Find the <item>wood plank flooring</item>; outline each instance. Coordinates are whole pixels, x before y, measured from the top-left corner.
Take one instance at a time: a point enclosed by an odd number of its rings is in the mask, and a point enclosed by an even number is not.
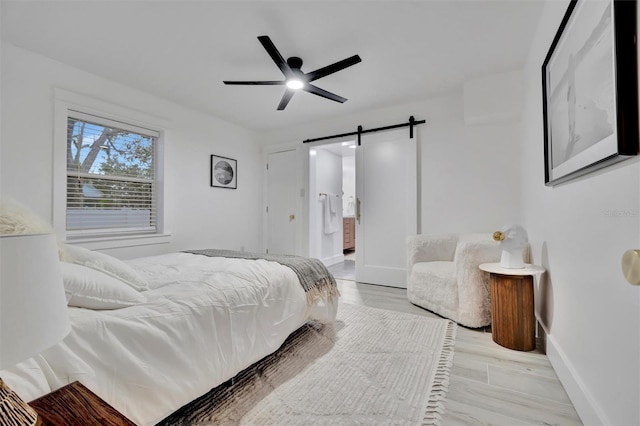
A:
[[[581,421],[549,362],[539,346],[534,351],[528,352],[513,351],[499,346],[492,340],[490,329],[471,329],[459,326],[457,330],[454,359],[442,423],[443,426],[460,425],[582,425]],[[337,279],[342,296],[341,302],[434,317],[439,317],[408,302],[405,289],[372,285]]]

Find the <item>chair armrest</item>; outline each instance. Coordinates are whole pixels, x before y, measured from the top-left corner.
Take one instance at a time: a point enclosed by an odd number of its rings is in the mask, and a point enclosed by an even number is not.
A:
[[[489,234],[484,239],[461,240],[456,249],[454,264],[457,285],[459,322],[469,326],[478,327],[491,323],[491,313],[489,279],[488,274],[478,268],[480,264],[500,261],[502,251],[499,243],[492,240]]]
[[[437,235],[416,235],[407,237],[407,270],[409,273],[414,263],[434,261],[453,261],[458,239],[457,234],[441,234]]]
[[[499,243],[492,240],[489,235],[487,239],[469,239],[467,240],[461,239],[457,245],[454,257],[456,271],[473,270],[478,270],[478,266],[483,263],[500,262],[502,250]]]
[[[475,271],[481,263],[496,263],[501,261],[502,250],[499,243],[490,240],[484,241],[466,241],[462,240],[457,244],[454,260],[456,264],[456,271],[468,270],[472,269]],[[527,246],[523,251],[523,262],[530,263],[531,253],[530,245],[528,243]]]

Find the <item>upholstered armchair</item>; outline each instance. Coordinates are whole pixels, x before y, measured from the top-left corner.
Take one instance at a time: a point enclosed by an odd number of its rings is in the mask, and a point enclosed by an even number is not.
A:
[[[408,298],[410,302],[465,326],[475,328],[486,326],[491,323],[490,292],[487,274],[478,268],[481,263],[499,262],[501,258],[500,244],[492,239],[492,234],[460,234],[416,235],[408,238],[407,267],[408,280],[407,285]],[[527,249],[525,262],[529,257]]]

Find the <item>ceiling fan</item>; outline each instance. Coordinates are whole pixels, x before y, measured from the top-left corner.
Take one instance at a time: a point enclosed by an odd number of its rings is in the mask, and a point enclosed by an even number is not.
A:
[[[284,59],[268,36],[259,36],[258,39],[272,59],[284,75],[286,80],[278,81],[222,81],[228,85],[286,85],[287,88],[278,106],[277,110],[284,110],[287,105],[294,94],[296,90],[302,90],[337,102],[344,103],[347,99],[311,84],[311,82],[361,62],[361,59],[358,54],[332,64],[310,72],[304,73],[301,69],[303,62],[301,58],[297,57],[290,57],[285,61]]]

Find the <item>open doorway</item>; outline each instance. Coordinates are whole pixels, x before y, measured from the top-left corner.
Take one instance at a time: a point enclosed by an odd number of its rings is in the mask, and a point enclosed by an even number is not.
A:
[[[309,189],[310,193],[309,220],[309,238],[310,256],[320,259],[337,279],[355,280],[355,251],[356,243],[355,220],[356,207],[355,162],[355,141],[348,141],[317,146],[311,149],[309,153]]]
[[[406,237],[417,233],[418,226],[417,181],[417,140],[401,129],[381,131],[367,135],[363,144],[354,149],[356,144],[351,141],[313,147],[309,151],[309,251],[311,256],[319,259],[330,268],[336,277],[345,277],[350,251],[345,249],[345,222],[351,213],[342,210],[349,207],[351,199],[343,182],[343,158],[355,150],[355,204],[355,245],[355,281],[402,288],[406,288]]]

